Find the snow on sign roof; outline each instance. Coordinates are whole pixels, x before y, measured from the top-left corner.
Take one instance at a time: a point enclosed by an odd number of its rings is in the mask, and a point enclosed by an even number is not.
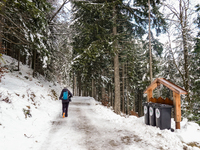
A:
[[[171,82],[163,78],[158,78],[154,80],[147,88],[144,92],[144,93],[148,93],[146,92],[151,89],[153,90],[160,84],[158,83],[162,84],[170,89],[175,92],[179,94],[187,94],[187,91]]]

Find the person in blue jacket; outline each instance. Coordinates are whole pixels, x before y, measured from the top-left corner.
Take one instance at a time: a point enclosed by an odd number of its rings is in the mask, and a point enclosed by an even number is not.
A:
[[[71,102],[71,97],[73,97],[72,93],[66,88],[68,87],[64,87],[64,88],[61,92],[59,99],[62,100],[62,114],[63,118],[66,117],[68,117],[68,110],[69,102]]]

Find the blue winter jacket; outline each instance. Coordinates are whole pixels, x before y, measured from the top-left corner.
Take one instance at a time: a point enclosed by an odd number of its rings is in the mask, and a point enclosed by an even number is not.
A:
[[[62,100],[62,103],[66,103],[71,101],[71,97],[73,97],[72,93],[66,88],[64,88],[61,93],[59,99]],[[67,100],[63,100],[63,93],[65,92],[68,91],[68,99]]]

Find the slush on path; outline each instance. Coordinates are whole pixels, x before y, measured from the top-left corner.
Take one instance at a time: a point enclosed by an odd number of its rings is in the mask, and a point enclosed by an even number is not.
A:
[[[42,145],[41,150],[47,149],[50,150],[60,150],[60,148],[64,149],[73,150],[131,150],[135,149],[136,150],[168,149],[175,148],[176,150],[184,148],[180,140],[174,134],[169,131],[162,131],[154,127],[146,126],[143,121],[143,119],[139,119],[134,117],[128,119],[124,117],[117,115],[109,109],[102,106],[91,97],[74,97],[69,105],[69,110],[67,118],[62,118],[61,114],[58,114],[56,118],[52,121],[52,126],[50,131],[46,140]],[[131,125],[130,120],[133,120]]]

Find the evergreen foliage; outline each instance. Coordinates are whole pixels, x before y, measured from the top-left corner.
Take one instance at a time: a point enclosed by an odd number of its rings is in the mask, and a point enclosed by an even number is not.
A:
[[[47,14],[51,9],[51,5],[44,0],[31,0],[33,1],[25,0],[7,0],[3,6],[2,5],[3,10],[1,11],[1,15],[3,19],[0,24],[4,27],[2,36],[3,44],[7,49],[7,54],[12,56],[20,60],[20,54],[25,64],[27,61],[31,61],[30,58],[27,60],[28,56],[32,56],[32,67],[35,72],[44,73],[43,68],[43,64],[44,58],[49,57],[49,51],[47,50],[51,48],[51,46],[48,42],[48,35],[47,20],[48,22]]]
[[[128,67],[127,75],[126,79],[130,84],[125,86],[127,90],[129,85],[130,87],[135,90],[139,89],[139,98],[136,102],[140,103],[140,108],[142,107],[141,104],[143,100],[142,87],[146,87],[148,84],[148,76],[146,67],[148,62],[148,55],[144,53],[148,51],[147,47],[142,47],[142,41],[140,44],[136,44],[139,40],[146,32],[146,28],[148,24],[148,12],[147,1],[143,2],[139,1],[134,1],[134,3],[126,3],[123,1],[97,1],[95,0],[90,2],[86,1],[79,1],[73,3],[73,19],[74,21],[71,27],[72,27],[74,32],[73,39],[73,43],[72,43],[74,52],[73,71],[75,74],[79,75],[80,81],[85,81],[78,84],[91,83],[91,78],[97,80],[100,85],[106,87],[105,85],[113,81],[113,59],[116,53],[113,43],[117,40],[117,53],[119,53],[120,69],[122,71],[122,64],[125,63]],[[152,1],[152,27],[156,28],[157,34],[165,30],[166,24],[159,10],[156,3]],[[158,52],[157,54],[161,55],[162,49],[158,44],[154,44],[154,49]],[[114,25],[115,19],[116,19],[117,35],[113,37],[113,32],[112,30]],[[113,15],[113,9],[114,5],[116,8],[116,18],[114,18]],[[139,48],[141,51],[135,48],[134,44],[136,45],[140,45]],[[101,80],[107,78],[106,82],[105,84],[105,80]],[[142,58],[141,57],[142,53],[144,55]],[[157,69],[156,64],[154,69]],[[140,60],[141,64],[137,61]],[[156,43],[156,40],[152,41]],[[132,67],[131,64],[135,64]],[[127,94],[131,92],[128,91]],[[140,83],[139,85],[136,83]]]
[[[194,50],[192,56],[192,65],[191,69],[192,75],[191,82],[192,100],[193,108],[190,112],[189,120],[191,120],[197,122],[199,125],[200,123],[200,97],[199,99],[200,91],[200,76],[199,78],[200,70],[199,68],[200,64],[200,37],[200,31],[199,31],[196,38],[195,39],[195,45]],[[200,29],[200,14],[199,16],[200,10],[200,5],[197,5],[196,8],[196,12],[198,13],[197,18],[195,22],[197,25],[198,29]]]
[[[127,1],[119,0],[110,0],[72,1],[72,18],[69,18],[70,15],[65,13],[66,18],[62,19],[55,18],[49,21],[55,11],[51,7],[57,2],[52,0],[6,0],[0,2],[0,39],[3,45],[7,50],[7,54],[23,62],[28,64],[34,69],[34,73],[39,73],[44,75],[50,80],[56,80],[60,83],[69,83],[72,78],[74,79],[74,87],[77,86],[79,95],[92,96],[108,105],[114,106],[116,102],[113,100],[116,95],[114,95],[115,84],[114,83],[114,59],[117,54],[119,62],[120,90],[121,111],[128,114],[133,110],[139,113],[140,117],[143,113],[142,108],[142,104],[145,100],[143,93],[144,89],[150,84],[149,76],[149,50],[148,37],[144,40],[144,35],[148,33],[147,29],[148,25],[148,0],[142,0]],[[199,76],[200,56],[200,31],[195,39],[195,47],[193,40],[193,34],[186,16],[178,13],[171,17],[175,20],[174,16],[180,16],[180,20],[177,19],[175,23],[170,22],[168,32],[169,38],[173,35],[177,38],[165,44],[164,50],[162,45],[153,35],[155,32],[151,31],[153,63],[153,78],[163,77],[180,86],[185,88],[189,92],[188,97],[182,97],[182,108],[184,116],[199,123],[200,93],[200,80]],[[155,30],[157,35],[166,31],[167,24],[160,10],[161,4],[159,0],[151,0],[151,28]],[[162,97],[167,97],[172,99],[172,93],[167,89],[162,88]],[[200,18],[198,15],[195,22],[200,29]],[[196,12],[199,16],[200,6],[196,5]],[[160,96],[159,91],[153,94],[156,97]],[[176,43],[176,47],[171,46],[172,42]],[[172,8],[172,6],[161,3],[164,5]],[[116,26],[116,35],[113,31]],[[170,34],[170,28],[174,29]],[[2,54],[0,54],[0,61],[2,58]],[[61,16],[64,14],[56,14]]]

